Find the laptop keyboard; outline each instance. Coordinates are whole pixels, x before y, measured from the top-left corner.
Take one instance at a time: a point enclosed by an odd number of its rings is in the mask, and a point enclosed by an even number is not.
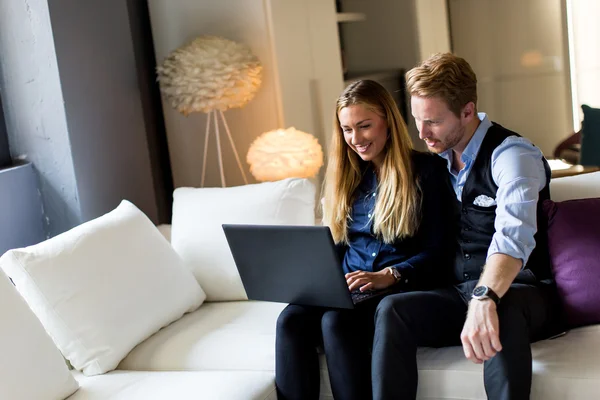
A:
[[[362,292],[361,291],[357,289],[358,290],[353,290],[351,293],[351,297],[354,304],[357,304],[367,300],[371,298],[383,295],[390,292],[392,290],[387,289],[383,290],[369,290]]]

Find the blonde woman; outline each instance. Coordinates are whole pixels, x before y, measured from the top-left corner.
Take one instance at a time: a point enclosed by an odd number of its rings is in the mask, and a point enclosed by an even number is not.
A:
[[[453,252],[452,193],[444,162],[435,156],[414,151],[406,126],[392,97],[383,87],[374,81],[356,81],[346,88],[337,101],[334,129],[324,187],[323,215],[342,254],[342,265],[351,293],[389,289],[394,292],[428,288],[449,282]],[[375,310],[382,296],[374,296],[350,310],[290,305],[283,310],[277,322],[276,357],[276,383],[279,399],[318,399],[320,382],[317,346],[321,345],[325,352],[333,395],[336,400],[371,398],[371,349],[373,340]]]

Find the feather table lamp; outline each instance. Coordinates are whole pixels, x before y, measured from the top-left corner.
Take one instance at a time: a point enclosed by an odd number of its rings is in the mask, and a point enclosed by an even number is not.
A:
[[[173,51],[157,69],[160,90],[172,107],[186,116],[195,112],[207,113],[204,142],[204,151],[201,186],[204,186],[209,135],[214,130],[222,186],[225,187],[225,180],[219,130],[219,116],[226,133],[245,183],[248,182],[234,143],[231,133],[224,115],[225,110],[242,107],[253,98],[261,86],[262,78],[262,66],[248,46],[216,36],[200,36],[189,43]]]
[[[274,181],[290,177],[311,178],[315,176],[323,164],[323,151],[315,136],[292,128],[269,131],[256,138],[251,145],[247,154],[247,161],[250,166],[250,172],[259,181]]]

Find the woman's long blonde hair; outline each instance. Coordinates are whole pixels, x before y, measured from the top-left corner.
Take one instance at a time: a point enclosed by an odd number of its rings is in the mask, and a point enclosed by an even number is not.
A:
[[[392,243],[399,239],[412,236],[416,233],[420,220],[419,215],[421,202],[420,190],[414,176],[411,153],[413,149],[406,125],[393,98],[385,88],[376,82],[369,80],[361,80],[351,84],[346,88],[338,99],[334,118],[333,137],[331,142],[324,184],[323,217],[324,224],[330,227],[335,243],[348,243],[348,223],[350,219],[355,192],[361,181],[366,163],[346,144],[338,116],[343,108],[354,105],[360,105],[378,114],[386,121],[389,134],[388,140],[384,149],[385,153],[383,162],[378,172],[378,187],[373,219],[373,232],[386,243]]]

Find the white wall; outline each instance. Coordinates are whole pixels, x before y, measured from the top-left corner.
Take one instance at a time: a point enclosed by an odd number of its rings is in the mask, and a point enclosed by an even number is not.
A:
[[[273,45],[277,77],[276,81],[279,85],[281,97],[281,106],[284,127],[295,126],[316,136],[325,150],[330,142],[336,100],[343,89],[343,78],[337,26],[335,4],[333,0],[306,0],[290,2],[289,0],[270,0],[266,2],[272,28],[270,32]]]
[[[492,119],[532,140],[547,156],[551,156],[556,145],[572,131],[569,85],[568,53],[566,47],[561,0],[449,0],[454,53],[463,57],[471,64],[478,77],[479,109],[488,113]]]
[[[421,62],[436,53],[451,52],[449,24],[447,5],[447,0],[415,0],[416,11],[417,27],[419,46],[419,57]]]
[[[573,71],[573,83],[576,95],[574,99],[575,115],[575,129],[579,129],[583,116],[580,106],[586,104],[595,108],[600,108],[600,26],[598,22],[600,18],[600,2],[593,0],[568,0],[572,12],[570,16],[573,37],[571,39],[574,65],[572,65]]]
[[[40,175],[40,188],[43,194],[43,204],[46,217],[45,224],[49,237],[62,232],[78,224],[80,220],[80,210],[75,175],[70,149],[70,143],[50,19],[47,0],[24,0],[19,1],[0,1],[0,89],[2,90],[5,115],[12,157],[26,159],[34,164]]]
[[[261,133],[278,128],[294,126],[315,135],[324,147],[331,128],[331,118],[335,99],[342,89],[342,82],[333,1],[313,0],[300,1],[276,0],[223,0],[219,1],[177,0],[150,0],[149,4],[157,61],[159,65],[171,51],[200,35],[216,35],[247,44],[263,64],[263,84],[256,97],[243,108],[230,110],[225,113],[236,146],[249,180],[254,181],[248,171],[245,156],[252,141]],[[163,102],[175,187],[188,186],[200,186],[206,114],[195,114],[185,117]],[[243,183],[235,158],[226,139],[221,139],[227,187]],[[205,186],[220,186],[219,174],[214,136],[211,136],[207,161],[207,174]]]

